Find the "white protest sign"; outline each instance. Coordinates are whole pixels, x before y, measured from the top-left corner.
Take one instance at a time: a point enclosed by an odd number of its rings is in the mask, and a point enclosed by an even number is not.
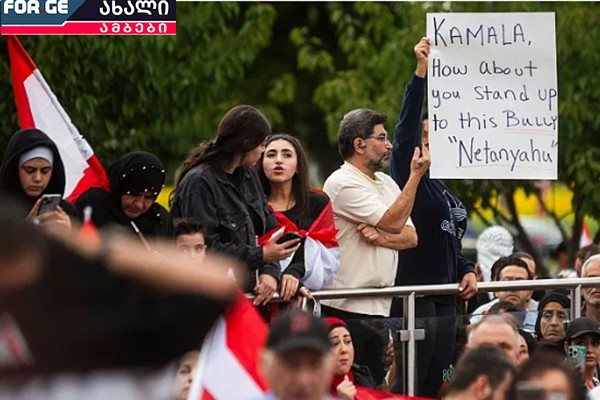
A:
[[[558,95],[555,48],[555,13],[430,13],[427,17],[427,37],[431,39],[431,51],[428,64],[428,107],[431,155],[432,159],[431,178],[513,179],[557,179],[558,133]]]

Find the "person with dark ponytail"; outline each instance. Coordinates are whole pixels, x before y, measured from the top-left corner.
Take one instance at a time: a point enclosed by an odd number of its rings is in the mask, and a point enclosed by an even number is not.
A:
[[[276,238],[259,247],[257,238],[278,226],[274,214],[268,209],[265,195],[254,167],[260,159],[265,147],[265,139],[271,132],[270,124],[260,111],[250,105],[239,105],[227,112],[220,122],[214,139],[193,149],[183,163],[177,178],[171,208],[173,218],[193,218],[203,224],[208,245],[212,250],[233,256],[242,261],[248,266],[245,291],[257,294],[253,304],[266,304],[276,291],[280,275],[279,261],[288,257],[301,246],[298,238],[278,245]]]

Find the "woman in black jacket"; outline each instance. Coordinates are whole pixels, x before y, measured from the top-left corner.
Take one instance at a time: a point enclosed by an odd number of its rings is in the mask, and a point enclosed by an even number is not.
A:
[[[0,190],[3,195],[11,197],[29,211],[29,217],[37,217],[42,195],[50,194],[64,196],[65,186],[65,172],[63,163],[56,145],[45,133],[38,129],[25,129],[16,132],[9,141],[0,169]],[[40,217],[40,220],[53,219],[70,227],[70,220],[69,216],[79,218],[80,215],[71,204],[62,199],[56,211]]]
[[[240,105],[230,110],[220,121],[215,139],[208,143],[202,143],[190,152],[183,164],[177,180],[171,210],[174,218],[185,217],[193,218],[203,224],[209,247],[213,250],[231,255],[244,262],[248,267],[247,292],[252,291],[256,294],[254,304],[266,304],[272,297],[277,287],[280,273],[278,261],[287,257],[299,248],[298,240],[278,244],[274,241],[259,247],[257,239],[277,226],[275,216],[268,210],[266,199],[254,167],[264,151],[264,142],[271,129],[268,121],[256,108],[246,105]]]

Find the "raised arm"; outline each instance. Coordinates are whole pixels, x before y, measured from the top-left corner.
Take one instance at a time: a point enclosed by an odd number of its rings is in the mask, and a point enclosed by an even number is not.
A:
[[[431,163],[429,149],[425,146],[421,151],[417,146],[414,150],[410,165],[410,174],[399,197],[396,200],[387,210],[383,216],[376,225],[377,228],[390,233],[400,234],[411,214],[415,199],[417,188],[421,178],[425,174]]]
[[[422,132],[421,121],[425,90],[428,59],[430,48],[428,39],[424,37],[419,42],[414,48],[415,55],[417,59],[417,66],[413,76],[407,85],[403,100],[398,122],[395,127],[394,134],[394,140],[392,152],[390,159],[390,175],[402,188],[407,182],[410,175],[410,167],[411,157],[414,147],[419,147],[421,144],[421,136]]]

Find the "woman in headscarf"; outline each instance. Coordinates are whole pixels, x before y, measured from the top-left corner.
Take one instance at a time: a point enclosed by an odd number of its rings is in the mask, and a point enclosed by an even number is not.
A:
[[[344,400],[358,400],[372,398],[368,396],[369,390],[375,387],[375,383],[368,368],[354,364],[354,348],[351,335],[347,325],[343,320],[333,317],[323,319],[328,326],[330,344],[331,344],[335,362],[334,371],[334,376],[330,388],[330,393],[337,398]]]
[[[561,354],[565,351],[563,345],[566,333],[566,328],[565,324],[569,321],[569,316],[571,303],[569,298],[564,294],[557,292],[551,292],[542,298],[538,305],[538,315],[535,328],[538,346],[544,349],[555,350]]]
[[[100,188],[92,188],[83,193],[75,203],[75,207],[82,212],[87,205],[92,206],[92,220],[97,227],[113,224],[120,225],[130,230],[138,229],[143,235],[154,236],[171,237],[173,231],[172,220],[168,211],[155,201],[165,182],[165,172],[162,164],[158,158],[152,154],[145,152],[133,152],[125,155],[112,164],[107,169],[110,187],[110,192]]]
[[[70,226],[70,217],[80,217],[74,207],[65,200],[61,200],[57,209],[44,215],[37,216],[41,201],[41,197],[46,194],[64,195],[65,185],[65,173],[63,163],[56,145],[45,133],[38,129],[25,129],[16,132],[9,141],[0,170],[0,192],[16,200],[29,211],[28,218],[37,218],[42,221],[53,219],[62,224]]]

